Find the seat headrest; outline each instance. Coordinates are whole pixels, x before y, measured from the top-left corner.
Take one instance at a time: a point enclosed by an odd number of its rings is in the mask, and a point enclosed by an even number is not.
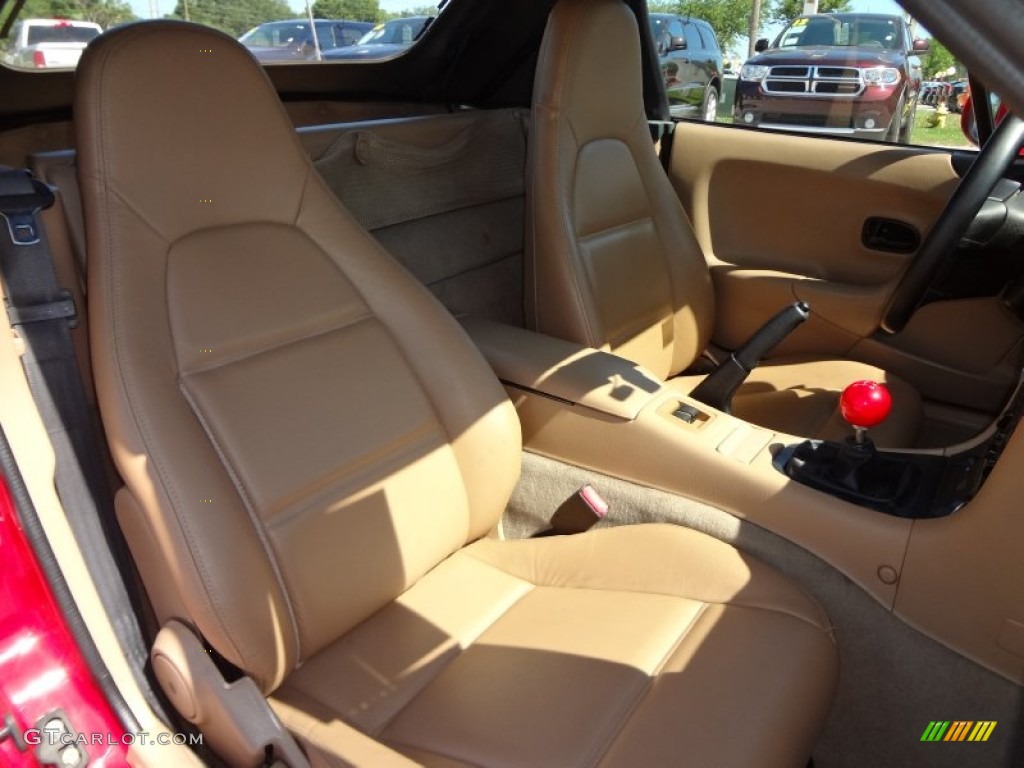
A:
[[[311,166],[277,94],[259,64],[241,44],[216,30],[187,22],[155,21],[129,25],[101,36],[85,51],[77,71],[75,114],[79,145],[81,152],[80,174],[83,184],[104,184],[107,193],[129,202],[139,217],[168,242],[202,228],[256,221],[293,222]]]
[[[553,9],[547,25],[534,88],[534,108],[559,112],[569,121],[578,145],[610,135],[627,133],[644,116],[640,40],[635,16],[621,0],[560,0]]]

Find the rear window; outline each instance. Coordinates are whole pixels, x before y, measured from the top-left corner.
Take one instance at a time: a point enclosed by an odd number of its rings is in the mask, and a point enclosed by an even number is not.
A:
[[[27,45],[33,45],[48,43],[87,43],[99,35],[100,33],[96,28],[67,24],[63,25],[30,25],[27,34]]]

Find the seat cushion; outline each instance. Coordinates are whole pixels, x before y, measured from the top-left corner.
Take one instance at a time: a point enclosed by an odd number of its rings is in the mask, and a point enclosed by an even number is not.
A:
[[[322,751],[342,760],[353,746],[351,725],[420,764],[490,766],[677,765],[802,765],[830,708],[837,677],[837,656],[830,625],[822,610],[786,577],[732,547],[699,533],[676,526],[646,525],[599,530],[576,536],[514,541],[481,540],[450,557],[396,601],[297,670],[273,698],[285,722]]]
[[[758,366],[738,390],[732,401],[732,413],[738,418],[774,430],[801,437],[830,440],[841,440],[853,433],[839,412],[839,395],[848,384],[865,379],[883,383],[889,388],[893,403],[891,414],[886,421],[870,430],[870,436],[878,446],[888,448],[908,448],[914,446],[922,416],[921,398],[916,389],[900,378],[879,368],[855,361],[801,357],[776,359]],[[680,376],[672,380],[675,386],[686,392],[692,391],[704,376]]]

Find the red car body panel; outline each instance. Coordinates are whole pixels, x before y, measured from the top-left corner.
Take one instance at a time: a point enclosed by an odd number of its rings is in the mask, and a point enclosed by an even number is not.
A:
[[[4,565],[4,576],[0,583],[0,721],[0,727],[16,731],[0,741],[0,764],[14,768],[36,768],[38,751],[53,741],[51,749],[60,750],[71,745],[85,752],[90,768],[110,768],[127,765],[127,745],[131,740],[111,708],[81,654],[49,587],[47,580],[21,527],[5,479],[0,474],[0,560]],[[61,711],[73,730],[63,739],[35,730],[57,710]]]

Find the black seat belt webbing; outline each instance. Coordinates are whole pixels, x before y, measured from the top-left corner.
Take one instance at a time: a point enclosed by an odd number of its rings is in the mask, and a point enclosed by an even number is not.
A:
[[[74,535],[87,556],[86,563],[120,644],[140,686],[159,716],[162,709],[152,695],[152,688],[141,673],[149,659],[136,611],[139,607],[125,586],[126,575],[121,568],[132,568],[127,546],[114,516],[112,495],[104,464],[105,448],[96,414],[87,400],[70,333],[76,322],[76,310],[70,294],[59,286],[39,212],[53,205],[53,191],[24,171],[0,169],[0,276],[4,280],[7,310],[11,325],[24,342],[23,367],[31,391],[52,444],[56,460],[55,485]]]
[[[652,139],[658,145],[658,151],[659,161],[667,173],[670,169],[671,165],[671,156],[675,130],[675,122],[671,120],[666,121],[660,120],[649,120],[648,124]]]

